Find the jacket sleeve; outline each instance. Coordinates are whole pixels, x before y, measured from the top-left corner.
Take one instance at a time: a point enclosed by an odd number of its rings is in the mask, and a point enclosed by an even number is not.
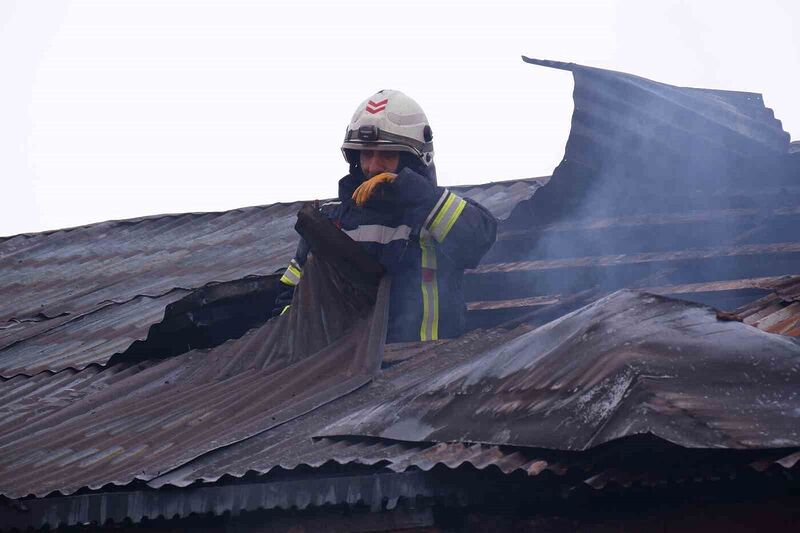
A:
[[[445,188],[435,186],[422,176],[408,169],[403,169],[398,175],[394,183],[394,194],[398,202],[407,205],[411,214],[410,221],[415,230],[429,232],[438,244],[437,248],[454,262],[458,268],[475,268],[496,240],[497,222],[494,216],[485,208],[473,200],[461,197]]]
[[[294,256],[284,271],[280,279],[278,292],[273,307],[272,316],[277,316],[286,311],[292,300],[295,288],[300,281],[303,269],[310,251],[310,246],[301,236]],[[334,219],[338,216],[341,202],[335,201],[322,204],[318,209],[329,218]]]
[[[429,213],[422,227],[429,232],[438,243],[437,249],[451,259],[458,268],[475,268],[496,240],[497,222],[494,216],[480,204],[468,198],[462,198],[445,188],[437,202]]]
[[[279,287],[277,296],[273,305],[272,316],[277,316],[283,313],[291,303],[295,288],[300,281],[302,274],[302,270],[306,262],[309,251],[309,247],[306,241],[301,237],[294,256],[290,261],[279,282]]]

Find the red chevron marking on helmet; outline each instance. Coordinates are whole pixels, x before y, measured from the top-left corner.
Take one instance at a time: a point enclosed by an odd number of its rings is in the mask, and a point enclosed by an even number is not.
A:
[[[378,102],[374,102],[370,99],[366,107],[366,111],[372,114],[379,113],[377,112],[383,111],[388,103],[388,99],[385,99]]]

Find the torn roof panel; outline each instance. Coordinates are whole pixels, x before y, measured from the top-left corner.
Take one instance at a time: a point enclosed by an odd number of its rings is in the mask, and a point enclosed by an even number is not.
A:
[[[0,352],[0,376],[9,377],[21,374],[30,376],[44,371],[57,372],[66,368],[80,370],[92,364],[105,365],[112,356],[125,352],[136,341],[145,340],[152,326],[162,321],[168,306],[186,296],[190,291],[177,289],[157,298],[143,296],[124,303],[109,303],[89,313],[72,318],[68,315],[57,319],[31,323],[20,323],[17,331],[11,328],[6,329],[7,334],[2,340],[4,346]]]
[[[21,372],[30,375],[40,371],[58,371],[65,368],[81,369],[90,364],[105,364],[114,354],[124,352],[135,340],[143,340],[151,327],[163,319],[167,306],[183,295],[213,283],[267,275],[285,266],[295,251],[298,236],[294,229],[296,214],[302,204],[298,202],[240,209],[219,213],[192,213],[107,222],[72,229],[0,239],[0,282],[4,297],[0,304],[0,376],[9,377]],[[499,217],[507,216],[516,204],[531,197],[543,180],[531,179],[452,188],[467,197],[482,197],[491,211]]]

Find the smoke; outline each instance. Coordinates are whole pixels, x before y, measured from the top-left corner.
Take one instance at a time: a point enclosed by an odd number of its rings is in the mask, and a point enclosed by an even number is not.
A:
[[[501,244],[493,254],[492,261],[537,261],[524,283],[533,294],[568,294],[592,288],[605,292],[625,287],[653,287],[796,273],[800,260],[765,258],[763,254],[742,252],[742,247],[797,240],[790,226],[800,227],[800,217],[790,211],[800,205],[800,183],[789,167],[789,137],[758,94],[674,87],[626,74],[570,65],[575,77],[574,110],[570,134],[563,159],[550,180],[531,200],[517,206],[506,227],[524,231],[521,239]],[[790,207],[788,214],[778,214],[781,207]]]

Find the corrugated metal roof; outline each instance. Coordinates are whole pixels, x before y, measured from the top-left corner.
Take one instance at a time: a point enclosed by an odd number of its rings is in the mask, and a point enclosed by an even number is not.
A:
[[[298,202],[240,209],[219,213],[192,213],[107,222],[71,229],[0,239],[0,282],[3,297],[0,303],[0,376],[9,377],[19,373],[31,375],[44,370],[79,369],[89,364],[105,364],[116,353],[123,352],[133,341],[144,339],[150,327],[163,319],[166,307],[191,291],[212,283],[270,274],[286,265],[294,252],[298,238],[294,228],[297,212],[302,204]],[[517,202],[530,198],[542,182],[542,178],[453,188],[468,197],[479,198],[498,216],[506,216]]]
[[[273,430],[223,449],[212,451],[149,482],[151,487],[186,486],[196,481],[216,482],[225,476],[243,477],[250,472],[266,474],[277,468],[289,470],[305,464],[316,468],[330,461],[382,466],[399,472],[414,466],[426,470],[440,463],[452,468],[465,463],[481,469],[492,465],[507,473],[514,471],[563,473],[568,467],[599,473],[611,463],[597,464],[591,459],[553,454],[552,448],[565,447],[579,435],[595,434],[598,443],[612,432],[657,433],[660,429],[670,441],[691,440],[695,444],[743,448],[769,444],[762,439],[773,438],[772,447],[797,445],[796,425],[778,412],[799,401],[796,384],[782,382],[784,375],[773,360],[776,349],[781,360],[800,351],[800,343],[785,345],[740,323],[718,321],[712,309],[655,297],[617,295],[614,313],[602,302],[539,331],[526,326],[472,332],[460,338],[437,342],[388,346],[383,360],[390,365],[370,386]],[[525,442],[525,447],[504,446],[526,427],[540,427],[544,438],[551,438],[545,451],[539,442]],[[650,425],[625,427],[626,401],[640,422]],[[500,427],[494,436],[507,442],[480,445],[463,443],[493,440],[476,432],[495,430]],[[434,389],[459,376],[464,384],[443,394]],[[357,434],[355,440],[332,438],[311,440],[317,434]],[[478,376],[468,385],[470,375],[482,367],[504,377]],[[543,336],[552,336],[549,353],[540,360]],[[452,430],[464,433],[447,435],[448,442],[434,444],[438,434]],[[735,345],[730,351],[712,350],[708,343],[713,340],[714,345]],[[658,301],[658,306],[642,305],[647,297]],[[406,415],[417,408],[420,414],[411,421]],[[713,382],[703,383],[709,375],[721,376]],[[361,431],[378,425],[385,427],[380,431]],[[579,407],[566,416],[571,401]],[[609,314],[598,321],[586,317]],[[668,368],[656,371],[654,361]],[[418,434],[427,427],[431,435]]]
[[[13,497],[145,480],[154,488],[292,468],[333,462],[394,470],[465,465],[507,472],[556,473],[584,465],[543,449],[581,450],[622,437],[651,433],[681,445],[757,449],[800,446],[792,413],[797,412],[797,342],[719,319],[713,310],[654,296],[619,293],[536,331],[538,321],[474,332],[456,340],[388,347],[383,372],[370,386],[365,372],[342,377],[335,358],[353,356],[357,342],[349,335],[325,355],[302,360],[299,367],[265,368],[273,341],[306,342],[306,335],[272,333],[274,322],[215,348],[137,364],[122,359],[105,370],[96,367],[163,318],[165,309],[209,283],[267,274],[286,264],[297,238],[292,228],[299,203],[208,214],[168,215],[0,240],[0,280],[6,297],[0,305],[0,365],[3,375],[68,368],[60,373],[13,378],[0,384],[0,488]],[[550,309],[566,312],[589,292],[623,286],[723,290],[797,271],[797,183],[788,181],[782,163],[788,137],[757,95],[677,88],[628,75],[573,65],[550,64],[576,73],[576,111],[565,158],[551,181],[534,195],[543,178],[454,189],[479,201],[504,220],[500,244],[464,284],[477,312],[511,309],[488,302],[513,297],[521,307],[548,307],[542,299],[558,296]],[[585,198],[597,197],[602,180],[612,183],[614,209],[583,210]],[[797,463],[795,448],[759,459],[789,469]],[[612,464],[586,474],[599,487],[614,477]],[[709,161],[696,161],[681,151],[699,146]],[[692,182],[705,171],[720,183],[709,193],[710,182]],[[324,314],[311,322],[324,331],[335,314]],[[756,185],[744,175],[757,164],[763,179]],[[68,367],[95,364],[77,373]],[[312,291],[308,277],[300,287]],[[639,475],[622,471],[620,479]]]
[[[7,344],[0,352],[0,376],[9,377],[19,374],[31,375],[48,370],[54,373],[68,367],[77,370],[93,364],[104,364],[115,354],[122,353],[132,345],[134,341],[146,339],[150,327],[164,319],[165,307],[187,295],[190,291],[178,289],[156,298],[141,296],[123,304],[109,303],[91,312],[73,318],[69,315],[55,320],[36,323],[26,328],[23,323],[9,325],[4,332],[9,335],[2,340]],[[14,326],[18,327],[19,331],[14,332]]]
[[[22,376],[0,383],[0,396],[8,400],[0,408],[0,492],[15,499],[31,493],[41,497],[53,491],[71,493],[83,487],[97,489],[110,483],[124,486],[135,479],[149,480],[204,453],[228,445],[281,424],[367,384],[380,365],[387,318],[388,284],[382,283],[372,307],[368,295],[353,291],[343,300],[337,288],[346,283],[337,272],[316,258],[310,259],[291,311],[235,340],[211,350],[197,350],[162,362],[132,366],[122,363],[104,371],[95,366],[76,373],[69,370],[52,375],[42,374],[29,378]]]

